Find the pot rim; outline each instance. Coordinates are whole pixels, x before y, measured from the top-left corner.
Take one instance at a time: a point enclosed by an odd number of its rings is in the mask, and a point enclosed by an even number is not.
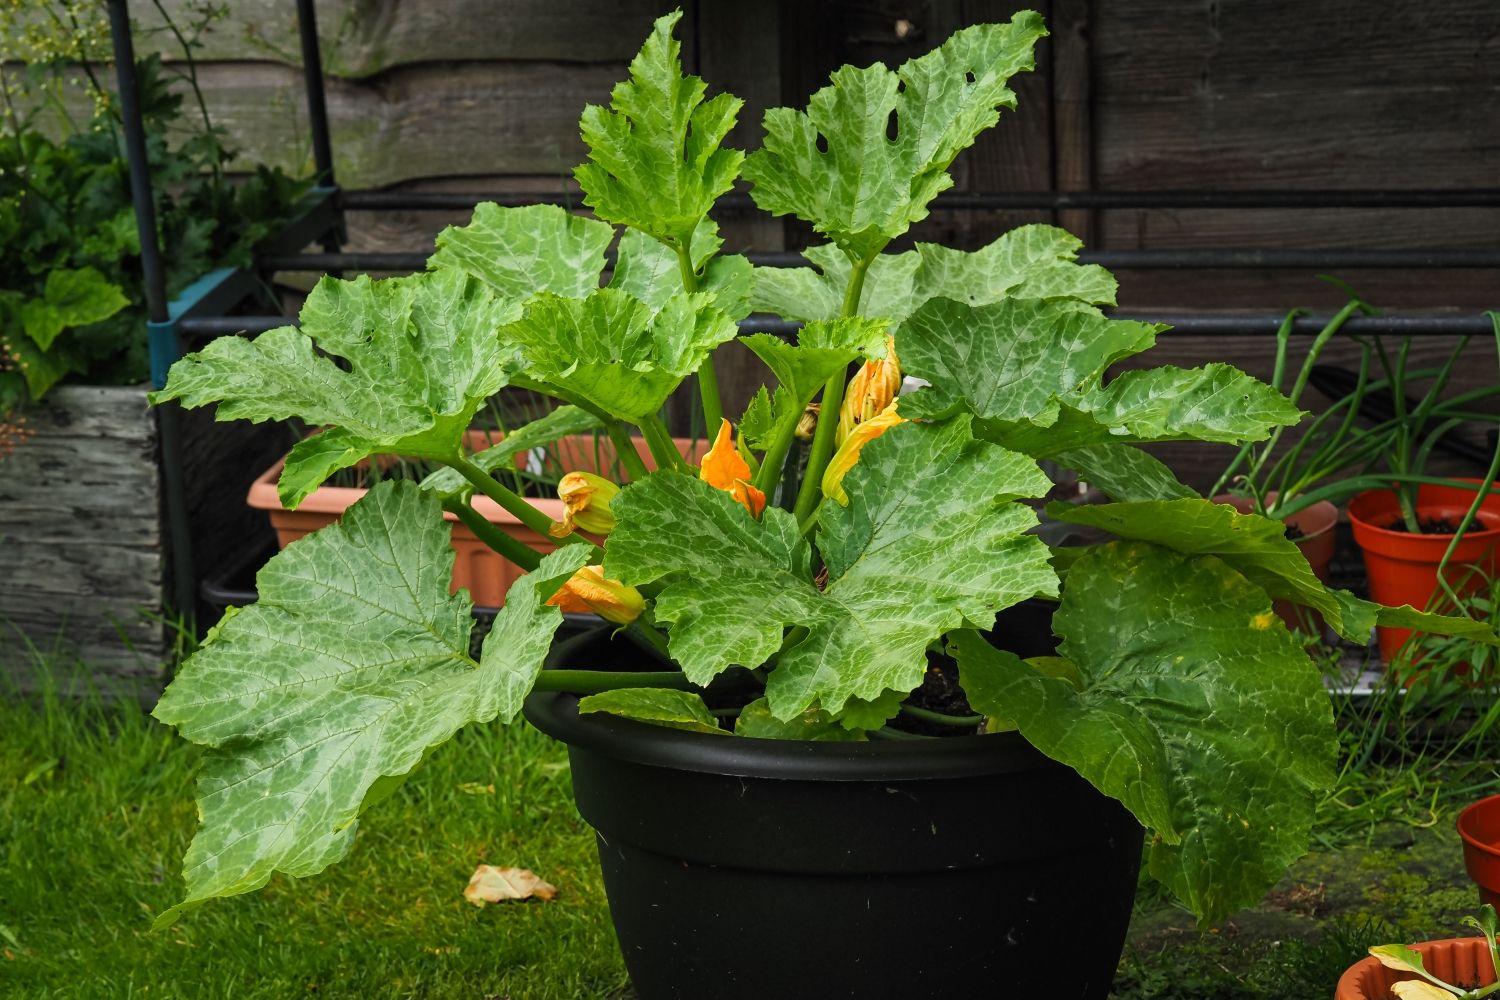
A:
[[[748,778],[840,782],[880,782],[927,780],[1065,767],[1040,753],[1015,732],[934,738],[929,740],[849,742],[756,739],[725,734],[728,738],[659,726],[603,713],[580,716],[577,696],[563,692],[535,692],[524,701],[525,719],[544,733],[569,745],[645,765]]]
[[[1367,497],[1377,496],[1395,498],[1395,490],[1382,488],[1363,491],[1351,498],[1346,510],[1351,522],[1376,537],[1400,539],[1411,539],[1416,538],[1450,540],[1455,536],[1451,533],[1426,533],[1415,535],[1405,531],[1397,531],[1380,526],[1360,515],[1360,501]],[[1479,513],[1500,514],[1500,482],[1497,483],[1486,496]],[[1500,523],[1493,527],[1482,527],[1478,531],[1471,529],[1464,534],[1465,540],[1473,539],[1486,540],[1500,538]],[[1481,483],[1478,479],[1460,478],[1460,482]],[[1460,487],[1430,487],[1444,489],[1463,489]],[[1419,490],[1418,511],[1422,509]],[[1465,493],[1478,492],[1465,490]],[[1425,484],[1422,489],[1430,488]]]
[[[1360,975],[1364,970],[1382,964],[1373,956],[1367,956],[1349,966],[1341,976],[1336,987],[1335,1000],[1353,1000]],[[1484,945],[1486,956],[1488,952],[1486,938],[1470,936],[1439,939],[1413,943],[1414,951],[1446,945]],[[1383,998],[1368,998],[1360,988],[1358,995],[1366,1000],[1383,1000]]]
[[[1458,832],[1466,847],[1470,847],[1489,857],[1500,858],[1500,848],[1480,840],[1473,836],[1466,828],[1465,819],[1485,806],[1500,806],[1500,793],[1480,799],[1472,803],[1463,809],[1455,823]]]

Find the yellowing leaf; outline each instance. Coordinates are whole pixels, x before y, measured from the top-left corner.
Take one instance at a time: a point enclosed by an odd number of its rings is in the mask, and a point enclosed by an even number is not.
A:
[[[1419,954],[1404,945],[1381,945],[1369,948],[1369,953],[1384,966],[1397,971],[1408,972],[1425,975],[1426,971]]]
[[[465,898],[476,906],[482,907],[487,903],[493,903],[523,900],[534,898],[549,901],[556,897],[557,889],[527,869],[480,864],[476,869],[463,893]]]
[[[1418,981],[1404,981],[1392,985],[1391,990],[1393,994],[1401,1000],[1452,1000],[1457,994],[1426,982]]]

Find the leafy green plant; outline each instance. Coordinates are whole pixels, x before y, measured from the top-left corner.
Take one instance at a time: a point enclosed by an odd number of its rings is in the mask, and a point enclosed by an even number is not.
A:
[[[1369,953],[1389,969],[1418,975],[1422,979],[1399,982],[1392,986],[1392,992],[1401,1000],[1450,1000],[1453,996],[1463,1000],[1479,1000],[1500,990],[1500,981],[1484,986],[1469,987],[1447,983],[1427,971],[1420,953],[1408,946],[1396,944],[1371,946]],[[1480,932],[1486,940],[1493,968],[1500,969],[1500,948],[1497,948],[1496,935],[1500,928],[1500,921],[1493,906],[1485,903],[1478,917],[1464,917],[1464,924]]]
[[[63,377],[82,376],[97,384],[136,384],[148,375],[144,304],[138,257],[140,249],[116,102],[100,84],[94,62],[103,56],[104,12],[101,5],[49,0],[0,10],[4,55],[27,63],[23,74],[0,68],[0,99],[6,112],[5,133],[0,135],[0,416],[40,398]],[[252,246],[282,224],[307,186],[265,167],[235,183],[223,173],[233,154],[222,131],[211,123],[196,84],[194,52],[217,7],[197,3],[183,29],[166,19],[184,55],[186,70],[168,69],[155,55],[137,63],[140,100],[157,203],[156,210],[169,296],[215,266],[249,264]],[[95,108],[89,121],[69,127],[61,76],[82,73]],[[56,140],[37,120],[46,112],[64,123],[65,137]],[[197,104],[190,112],[172,85],[179,78],[187,82]]]
[[[981,717],[1005,725],[1124,804],[1150,829],[1148,869],[1206,920],[1254,900],[1305,846],[1318,790],[1329,781],[1334,739],[1329,701],[1316,668],[1270,608],[1278,596],[1317,608],[1337,631],[1363,637],[1376,621],[1497,641],[1485,625],[1374,605],[1320,584],[1277,523],[1200,499],[1137,444],[1166,440],[1255,441],[1302,416],[1280,393],[1225,364],[1106,373],[1115,362],[1150,349],[1161,327],[1105,317],[1116,283],[1104,269],[1076,265],[1077,239],[1050,227],[1026,226],[971,254],[929,244],[885,254],[951,183],[951,161],[1016,101],[1007,79],[1031,68],[1042,19],[1029,11],[1004,24],[969,27],[900,69],[844,67],[804,110],[768,112],[764,146],[748,155],[720,147],[741,105],[681,72],[674,13],[660,20],[607,107],[583,113],[591,162],[578,172],[593,220],[550,206],[479,206],[470,225],[443,233],[426,273],[381,281],[324,279],[309,297],[297,327],[217,341],[177,364],[157,399],[216,405],[220,419],[299,419],[331,426],[293,449],[278,487],[290,507],[332,473],[380,452],[408,455],[448,466],[422,483],[381,482],[337,524],[287,548],[260,571],[258,604],[230,611],[166,691],[154,714],[204,747],[200,830],[186,856],[186,906],[259,888],[275,873],[313,875],[348,853],[358,818],[461,726],[516,716],[530,690],[575,691],[582,712],[606,712],[729,738],[881,739],[940,649],[952,654],[974,718],[949,718],[958,733]],[[483,402],[508,384],[544,393],[563,407],[510,436],[541,440],[575,417],[601,423],[629,459],[633,430],[645,437],[659,472],[628,462],[629,484],[581,498],[605,544],[573,534],[546,557],[485,526],[469,505],[476,489],[539,530],[537,511],[489,472],[514,457],[508,445],[466,455],[462,434]],[[761,270],[723,249],[709,210],[741,174],[763,210],[803,218],[830,241],[807,252],[812,267]],[[452,560],[444,509],[524,569],[475,660],[468,653],[470,598],[448,592]],[[712,353],[756,306],[804,323],[795,340],[754,333],[739,338],[777,377],[735,426],[717,418]],[[562,608],[590,608],[637,640],[652,670],[541,670]],[[1032,532],[1038,517],[1025,502],[1048,491],[1040,459],[1074,469],[1117,501],[1090,508],[1051,505],[1054,519],[1111,531],[1118,541],[1052,552]],[[1059,656],[1026,662],[984,640],[998,610],[1035,596],[1055,600]],[[715,445],[695,468],[672,447],[660,414],[665,401],[696,372]],[[753,691],[748,703],[716,713],[700,698],[704,686],[733,671]],[[803,475],[789,478],[795,434],[822,393]],[[929,386],[896,398],[904,372]],[[605,283],[605,251],[618,237],[618,263]]]

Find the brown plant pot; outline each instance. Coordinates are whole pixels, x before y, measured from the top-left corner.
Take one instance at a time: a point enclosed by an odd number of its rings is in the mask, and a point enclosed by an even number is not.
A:
[[[1321,501],[1295,513],[1284,520],[1300,532],[1300,537],[1294,540],[1316,577],[1327,584],[1331,562],[1336,550],[1336,528],[1338,520],[1338,509],[1330,501]],[[1321,634],[1324,624],[1322,616],[1318,612],[1284,600],[1275,600],[1272,607],[1290,628]],[[1252,513],[1253,501],[1247,497],[1226,494],[1213,497],[1215,503],[1229,505],[1241,514]],[[1273,503],[1278,495],[1273,491],[1266,495],[1267,501]]]
[[[251,507],[267,511],[281,548],[337,520],[345,510],[366,495],[365,488],[322,486],[309,495],[295,511],[281,504],[275,487],[285,462],[284,456],[255,480],[246,497]],[[475,604],[481,607],[500,607],[509,588],[524,572],[489,548],[451,513],[443,514],[452,526],[452,541],[456,554],[451,590],[468,589]],[[608,474],[617,454],[611,441],[589,435],[579,435],[561,439],[554,446],[559,463],[566,469]],[[488,497],[476,495],[471,502],[476,511],[509,535],[543,554],[555,550],[557,542],[530,529]],[[709,444],[701,439],[673,438],[680,452],[690,461],[697,462]],[[468,431],[467,448],[477,451],[497,443],[500,436],[488,431]],[[563,501],[537,498],[527,502],[553,520],[562,519]],[[648,469],[655,469],[655,463],[643,438],[632,439]]]
[[[1434,941],[1415,944],[1412,948],[1422,955],[1424,967],[1433,975],[1447,982],[1468,986],[1485,986],[1495,982],[1495,972],[1485,939],[1477,937]],[[1412,973],[1401,972],[1387,968],[1373,957],[1368,957],[1350,967],[1339,980],[1333,1000],[1392,1000],[1391,986],[1396,983],[1421,978]]]
[[[1413,534],[1399,528],[1402,516],[1396,494],[1388,489],[1363,492],[1352,499],[1348,508],[1353,534],[1363,552],[1371,599],[1384,606],[1425,608],[1438,590],[1437,568],[1454,536],[1450,534]],[[1481,587],[1482,576],[1493,576],[1500,567],[1496,549],[1500,542],[1500,492],[1491,491],[1449,562],[1449,579],[1459,594],[1472,593]],[[1465,488],[1422,485],[1417,492],[1416,505],[1419,518],[1460,521],[1473,502],[1474,491]],[[1377,628],[1382,659],[1389,665],[1411,633],[1409,629]],[[1464,573],[1465,568],[1478,568],[1482,573]]]
[[[1456,823],[1462,842],[1466,870],[1478,888],[1481,902],[1500,906],[1500,794],[1476,801],[1465,808]]]

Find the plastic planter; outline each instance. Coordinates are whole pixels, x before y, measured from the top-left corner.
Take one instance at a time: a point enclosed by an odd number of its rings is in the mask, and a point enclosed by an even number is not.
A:
[[[1354,537],[1363,551],[1371,599],[1382,605],[1426,608],[1438,589],[1437,568],[1453,537],[1449,534],[1413,534],[1399,528],[1402,518],[1396,493],[1386,489],[1361,493],[1351,500],[1348,511]],[[1497,571],[1496,545],[1500,542],[1500,494],[1490,492],[1448,564],[1448,579],[1460,594],[1475,591],[1482,582],[1480,574],[1464,572],[1476,568],[1489,576]],[[1420,518],[1460,521],[1473,503],[1474,491],[1459,487],[1423,486],[1417,491],[1416,506]],[[1378,628],[1381,657],[1389,664],[1411,633],[1408,629]]]
[[[1459,817],[1456,825],[1463,844],[1463,852],[1466,870],[1478,887],[1481,901],[1500,907],[1500,795],[1482,799],[1466,807]]]
[[[1121,951],[1135,889],[1143,831],[1124,808],[1011,733],[896,742],[838,743],[757,740],[686,732],[600,715],[579,716],[575,696],[546,692],[527,701],[527,719],[568,746],[579,813],[595,828],[611,913],[631,980],[642,1000],[676,998],[1045,996],[1086,1000],[1106,997]],[[614,647],[592,635],[557,646],[553,665],[600,666]]]
[[[282,506],[275,487],[284,464],[284,457],[255,479],[246,498],[251,507],[267,511],[280,548],[331,523],[367,493],[364,488],[322,486],[309,495],[295,511]],[[523,571],[490,549],[451,513],[443,516],[452,524],[452,542],[456,553],[452,590],[468,589],[476,606],[501,607],[506,593]],[[616,452],[608,439],[582,435],[563,439],[556,444],[556,458],[565,469],[608,473]],[[556,548],[556,542],[529,529],[488,497],[475,495],[472,506],[478,513],[510,535],[544,554]],[[708,447],[701,439],[674,438],[680,452],[694,462]],[[555,521],[564,515],[561,500],[538,498],[528,502]],[[468,448],[475,452],[498,442],[500,436],[484,431],[469,431]],[[643,439],[633,441],[649,469],[656,466]]]
[[[1486,942],[1483,938],[1461,938],[1419,943],[1413,946],[1423,957],[1423,965],[1433,975],[1447,982],[1465,986],[1486,985],[1495,982],[1495,973]],[[1394,983],[1421,978],[1414,974],[1396,971],[1383,966],[1373,957],[1368,957],[1350,967],[1339,980],[1333,1000],[1392,1000],[1391,987]]]

